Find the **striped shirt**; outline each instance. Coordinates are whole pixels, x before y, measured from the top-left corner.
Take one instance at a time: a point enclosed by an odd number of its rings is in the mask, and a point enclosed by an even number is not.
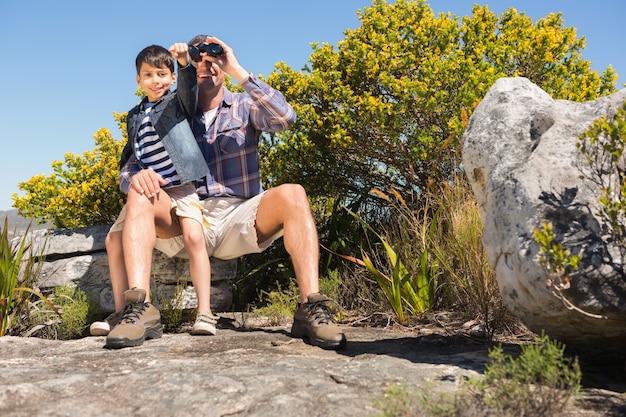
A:
[[[165,188],[182,184],[175,169],[172,161],[169,155],[166,151],[151,122],[149,117],[150,107],[145,109],[145,114],[138,131],[136,141],[135,156],[146,168],[150,168],[157,173],[169,183],[164,186]]]

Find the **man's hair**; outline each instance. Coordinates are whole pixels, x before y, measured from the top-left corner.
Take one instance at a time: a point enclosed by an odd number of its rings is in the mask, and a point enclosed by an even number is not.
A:
[[[204,43],[208,35],[201,34],[193,37],[188,43],[189,46],[193,45],[198,44]]]
[[[146,63],[157,68],[167,67],[170,71],[174,72],[174,59],[171,53],[163,47],[158,45],[150,45],[139,52],[135,61],[137,73],[138,75],[142,64]]]

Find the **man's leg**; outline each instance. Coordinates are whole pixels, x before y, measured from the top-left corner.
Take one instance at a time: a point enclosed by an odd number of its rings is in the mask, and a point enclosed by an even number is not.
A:
[[[119,293],[124,287],[123,276],[126,276],[126,288],[131,288],[123,292],[123,302],[125,306],[119,323],[108,333],[105,346],[109,348],[121,348],[140,345],[147,339],[162,337],[161,317],[159,312],[150,302],[150,276],[153,251],[157,234],[164,237],[171,237],[180,232],[180,226],[170,213],[170,198],[165,192],[161,192],[150,198],[131,190],[128,194],[126,206],[126,215],[123,228],[121,233],[110,233],[107,242],[107,249],[112,256],[109,261],[112,285],[115,292],[116,305],[118,303]]]
[[[128,287],[146,290],[147,296],[146,301],[150,301],[150,281],[153,249],[155,245],[157,234],[163,238],[167,238],[179,235],[181,231],[178,220],[174,218],[170,211],[171,200],[166,192],[160,192],[155,197],[149,198],[130,189],[127,200],[127,211],[122,234],[122,241],[124,264],[127,275]]]
[[[265,193],[258,207],[255,226],[259,243],[264,242],[282,228],[285,247],[292,260],[299,288],[300,304],[294,315],[294,323],[291,330],[293,336],[308,339],[310,343],[326,349],[336,349],[344,347],[346,343],[345,336],[339,327],[332,322],[328,305],[329,299],[323,295],[319,293],[319,272],[318,268],[319,246],[316,227],[305,191],[299,184],[285,184],[269,190]]]
[[[255,227],[256,227],[258,241],[262,243],[282,228],[285,248],[291,257],[298,284],[300,296],[300,302],[306,302],[309,294],[319,292],[318,269],[319,249],[317,231],[305,191],[299,184],[285,184],[268,190],[263,197],[258,207]]]

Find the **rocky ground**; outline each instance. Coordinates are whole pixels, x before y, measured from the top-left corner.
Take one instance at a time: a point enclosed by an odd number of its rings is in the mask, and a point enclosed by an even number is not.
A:
[[[438,329],[404,329],[345,326],[349,342],[345,350],[326,351],[289,337],[288,327],[245,329],[239,327],[237,316],[221,316],[219,335],[212,337],[191,336],[186,333],[166,334],[160,339],[148,341],[139,347],[116,350],[103,349],[104,337],[89,337],[77,340],[59,341],[12,337],[0,337],[0,415],[5,416],[243,416],[374,416],[380,413],[376,401],[383,397],[385,389],[396,381],[410,388],[448,391],[456,389],[465,376],[478,376],[484,369],[490,345],[476,340],[461,332],[454,334]],[[610,368],[585,372],[585,385],[578,407],[567,416],[626,416],[626,382],[623,371]],[[520,351],[517,343],[506,343],[502,346],[509,352]]]

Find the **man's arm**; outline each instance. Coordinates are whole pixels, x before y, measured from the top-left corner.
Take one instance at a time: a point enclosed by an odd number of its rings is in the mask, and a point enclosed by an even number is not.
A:
[[[294,109],[287,102],[282,94],[257,78],[242,67],[235,55],[233,49],[217,38],[213,37],[207,37],[205,43],[218,43],[223,49],[223,54],[209,58],[216,63],[222,70],[235,79],[236,79],[253,100],[250,117],[253,125],[257,130],[267,132],[275,132],[283,130],[290,126],[295,122],[296,116]]]
[[[132,179],[132,177],[140,171],[140,168],[137,162],[135,155],[131,154],[127,161],[124,165],[120,170],[119,179],[119,186],[120,190],[126,194],[130,191]]]
[[[162,186],[168,183],[162,177],[150,168],[141,169],[134,154],[128,159],[128,161],[120,171],[119,179],[120,185],[120,190],[126,194],[130,191],[131,187],[140,194],[145,194],[148,198],[152,198],[160,192]]]
[[[251,110],[250,117],[252,123],[257,130],[268,132],[277,132],[288,128],[296,121],[296,114],[292,106],[286,100],[280,92],[251,74],[241,84],[244,89],[251,97],[254,105]]]

